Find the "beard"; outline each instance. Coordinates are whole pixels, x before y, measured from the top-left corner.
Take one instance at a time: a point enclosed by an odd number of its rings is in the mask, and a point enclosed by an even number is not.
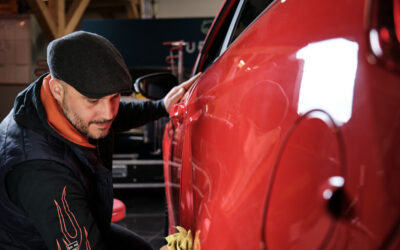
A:
[[[100,131],[99,133],[95,134],[91,133],[89,130],[89,126],[92,124],[100,124],[112,122],[114,120],[94,120],[90,121],[87,123],[83,120],[74,112],[70,109],[65,101],[65,99],[63,99],[61,107],[65,117],[75,129],[83,135],[88,137],[91,139],[100,139],[105,137],[109,134],[109,130]]]

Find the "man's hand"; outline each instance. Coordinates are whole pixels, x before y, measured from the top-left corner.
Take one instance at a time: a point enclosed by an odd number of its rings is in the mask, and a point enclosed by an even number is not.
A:
[[[201,73],[198,73],[190,79],[171,89],[168,94],[164,97],[164,105],[167,112],[169,113],[170,109],[174,104],[178,103],[183,96],[193,83],[200,77]]]

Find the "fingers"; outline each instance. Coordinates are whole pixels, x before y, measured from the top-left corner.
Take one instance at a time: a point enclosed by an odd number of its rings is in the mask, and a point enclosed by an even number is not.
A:
[[[179,87],[184,88],[184,90],[185,90],[189,89],[192,84],[201,76],[201,72],[198,73],[194,76],[188,80],[179,85]]]
[[[164,99],[164,106],[167,112],[169,113],[171,106],[177,103],[181,99],[185,92],[183,88],[180,88],[170,92]]]
[[[199,73],[194,76],[188,80],[179,85],[174,87],[170,91],[164,98],[164,106],[167,112],[169,112],[171,107],[172,106],[177,103],[178,103],[185,93],[196,80],[200,77],[201,73]]]
[[[179,90],[177,92],[173,93],[172,97],[171,95],[172,103],[177,103],[182,97],[185,92],[183,88],[179,88]]]

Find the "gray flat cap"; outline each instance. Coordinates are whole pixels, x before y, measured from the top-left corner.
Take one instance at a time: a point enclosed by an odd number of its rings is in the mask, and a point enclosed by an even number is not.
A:
[[[116,93],[128,93],[132,91],[132,80],[127,67],[122,57],[116,48],[108,40],[101,36],[93,33],[81,31],[77,31],[57,39],[50,42],[47,48],[47,61],[49,66],[50,72],[54,78],[61,80],[72,86],[82,94],[90,98],[99,98]]]

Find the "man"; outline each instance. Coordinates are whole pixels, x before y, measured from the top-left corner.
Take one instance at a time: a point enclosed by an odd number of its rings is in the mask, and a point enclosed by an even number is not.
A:
[[[166,115],[172,105],[179,101],[185,91],[196,80],[197,76],[171,90],[163,100],[152,102],[120,102],[121,93],[130,92],[132,84],[130,75],[121,55],[109,41],[96,34],[79,31],[55,40],[49,44],[47,54],[50,73],[40,77],[19,94],[10,113],[0,124],[0,249],[151,249],[148,243],[132,232],[117,225],[111,224],[113,199],[111,169],[113,133],[139,126]]]

